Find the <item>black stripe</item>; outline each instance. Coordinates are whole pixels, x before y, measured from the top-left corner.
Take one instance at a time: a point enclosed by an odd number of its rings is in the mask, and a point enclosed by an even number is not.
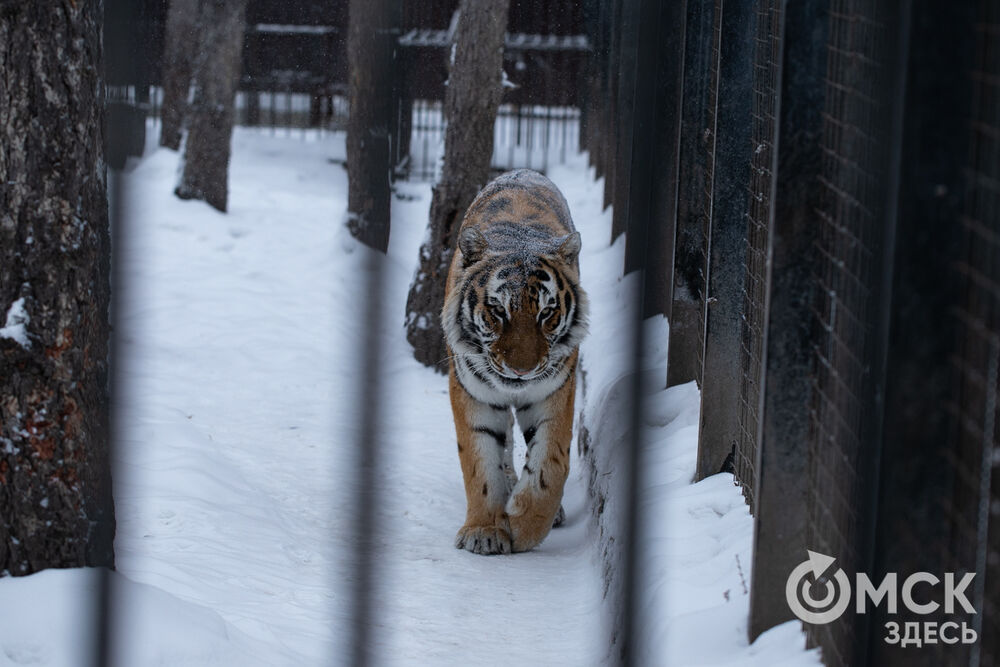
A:
[[[478,301],[478,293],[471,286],[467,284],[466,287],[465,301],[468,308],[468,316],[471,320],[475,311],[475,307]]]
[[[577,288],[571,285],[571,289],[573,297],[572,303],[576,306],[573,313],[573,319],[570,325],[564,334],[559,337],[555,344],[562,344],[567,339],[572,336],[579,325],[580,319],[580,309],[578,303],[577,292]],[[570,309],[567,304],[566,313]]]
[[[506,442],[505,434],[485,426],[477,426],[473,428],[474,432],[482,433],[491,436],[499,445],[504,446]]]
[[[493,199],[486,205],[486,209],[488,212],[495,213],[505,210],[510,206],[511,202],[510,198],[501,196]]]
[[[549,262],[540,262],[540,264],[551,270],[551,271],[555,278],[557,291],[563,290],[564,286],[564,282],[559,270]]]
[[[483,263],[471,274],[467,280],[467,283],[470,287],[474,279],[477,285],[481,288],[485,286],[489,279],[492,269],[491,263]]]
[[[537,432],[538,424],[530,427],[523,432],[524,437],[526,444],[530,446],[532,441],[535,436]]]
[[[488,404],[491,409],[499,411],[509,411],[510,406],[494,404],[490,403],[491,404]]]
[[[499,280],[505,280],[517,271],[517,268],[512,266],[507,266],[496,273],[496,278]]]
[[[467,359],[463,358],[463,362],[465,366],[467,371],[471,373],[476,379],[485,384],[492,387],[492,383],[480,372],[475,368],[472,365]]]
[[[470,323],[463,322],[461,330],[460,340],[468,344],[472,347],[474,347],[480,342],[476,336],[476,332],[469,327],[471,327]]]

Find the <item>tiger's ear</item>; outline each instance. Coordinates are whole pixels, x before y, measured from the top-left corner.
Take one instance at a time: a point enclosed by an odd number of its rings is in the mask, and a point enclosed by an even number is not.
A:
[[[458,246],[463,255],[463,261],[464,267],[467,267],[480,259],[487,247],[487,241],[481,230],[477,227],[473,226],[469,226],[461,230],[458,241]]]
[[[556,252],[559,257],[568,262],[572,262],[576,260],[580,252],[582,245],[581,234],[575,231],[574,232],[562,238]]]

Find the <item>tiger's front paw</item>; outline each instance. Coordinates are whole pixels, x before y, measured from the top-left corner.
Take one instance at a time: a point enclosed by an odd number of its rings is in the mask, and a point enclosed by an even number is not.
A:
[[[466,525],[459,530],[455,541],[455,546],[460,549],[464,549],[477,554],[483,555],[508,554],[512,552],[512,541],[509,531],[497,525],[475,526]]]

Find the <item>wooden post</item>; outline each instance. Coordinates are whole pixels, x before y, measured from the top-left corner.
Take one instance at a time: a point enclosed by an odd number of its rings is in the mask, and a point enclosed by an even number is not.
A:
[[[739,427],[740,360],[739,356],[746,242],[747,187],[749,174],[753,49],[753,17],[757,2],[723,1],[719,69],[719,78],[709,256],[708,287],[705,308],[705,342],[697,473],[698,480],[719,472],[733,449]]]
[[[707,179],[709,151],[706,146],[706,112],[710,98],[714,17],[714,0],[687,0],[680,136],[678,141],[679,163],[685,167],[678,171],[676,226],[674,253],[667,375],[667,387],[695,380],[701,381],[701,350],[704,319],[705,237],[703,233],[702,206]]]
[[[770,209],[768,232],[770,267],[767,283],[767,308],[764,314],[765,354],[759,381],[763,398],[757,434],[756,477],[753,481],[755,502],[754,553],[750,597],[749,639],[753,642],[761,632],[794,617],[784,597],[785,582],[793,568],[805,558],[806,541],[808,474],[808,437],[814,337],[812,325],[813,282],[810,276],[818,228],[814,223],[822,155],[820,139],[825,88],[828,0],[778,1],[770,11],[779,12],[778,37],[781,43],[776,84],[778,95],[774,148],[771,162]]]

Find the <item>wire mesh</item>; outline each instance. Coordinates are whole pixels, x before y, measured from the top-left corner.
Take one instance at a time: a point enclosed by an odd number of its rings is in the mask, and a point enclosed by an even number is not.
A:
[[[757,6],[753,87],[751,166],[748,194],[747,244],[741,321],[739,433],[735,451],[735,480],[740,484],[751,511],[755,513],[755,484],[759,435],[762,368],[767,287],[767,259],[769,240],[769,222],[772,208],[773,168],[780,55],[780,40],[781,4],[776,0],[769,0]]]
[[[491,164],[492,170],[501,171],[518,168],[531,168],[544,173],[553,165],[562,164],[579,150],[581,111],[575,107],[524,106],[504,104],[499,108],[494,128],[494,148]],[[414,100],[413,106],[409,156],[410,160],[407,171],[408,179],[412,181],[436,181],[439,176],[443,158],[446,123],[440,101]]]
[[[876,354],[875,321],[880,304],[876,303],[884,219],[886,128],[887,28],[881,3],[858,0],[835,0],[830,4],[826,86],[823,120],[821,184],[822,197],[817,216],[820,227],[813,278],[817,286],[813,308],[816,363],[810,412],[810,485],[808,543],[813,550],[836,556],[846,571],[855,571],[864,560],[865,530],[862,501],[866,474],[871,471],[876,453],[864,444],[874,416],[872,361]],[[822,646],[827,665],[850,665],[857,638],[854,619],[846,615],[832,624],[808,626],[811,641]]]
[[[973,93],[970,152],[965,173],[964,211],[961,220],[961,249],[955,267],[959,280],[961,297],[953,315],[957,325],[958,336],[951,361],[953,378],[952,400],[947,407],[954,428],[945,464],[950,466],[954,478],[952,496],[943,501],[952,527],[948,557],[952,568],[965,572],[973,562],[977,573],[974,605],[979,612],[973,619],[981,641],[972,647],[972,664],[991,665],[1000,661],[1000,474],[1000,461],[997,457],[1000,428],[1000,405],[997,401],[1000,371],[1000,10],[994,2],[981,1],[976,29],[976,56],[970,77]]]

